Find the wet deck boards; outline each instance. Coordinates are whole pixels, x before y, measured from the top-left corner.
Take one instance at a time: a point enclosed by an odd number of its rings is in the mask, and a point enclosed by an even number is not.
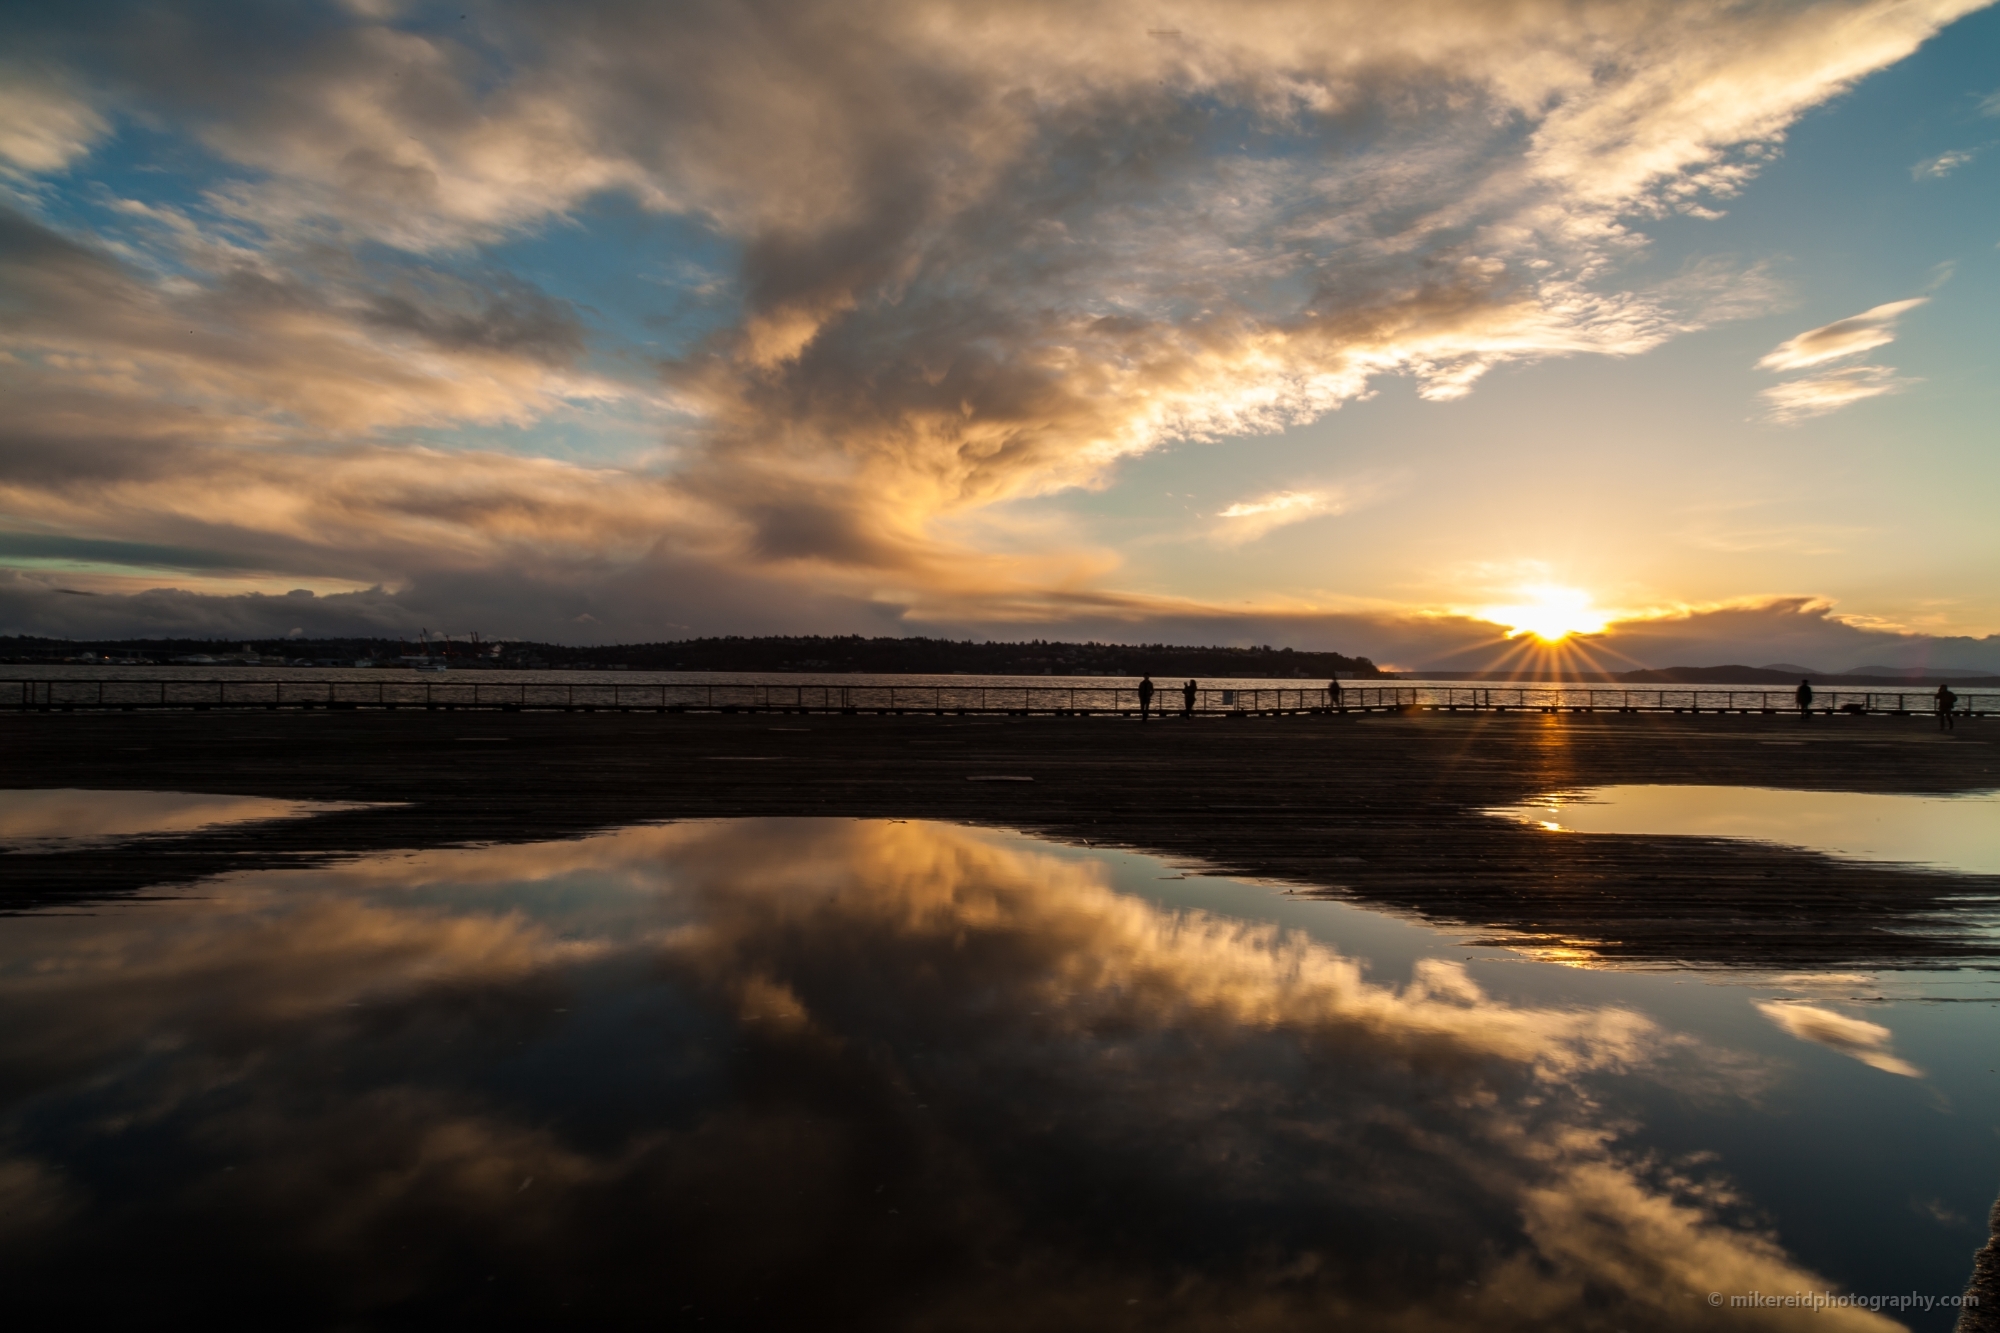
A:
[[[181,713],[0,716],[8,786],[156,789],[407,803],[401,806],[120,848],[0,858],[0,905],[13,910],[134,892],[231,868],[290,864],[343,851],[566,836],[639,820],[794,815],[954,819],[1139,850],[1225,873],[1278,880],[1462,927],[1474,936],[1514,939],[1630,962],[1736,967],[2000,964],[2000,948],[1962,919],[2000,896],[2000,882],[1841,861],[1775,847],[1719,840],[1598,835],[1555,838],[1477,812],[1555,789],[1630,781],[1937,793],[2000,788],[2000,724],[1968,721],[1947,738],[1926,718],[1423,713],[1139,722],[1108,718],[773,717],[768,715]]]

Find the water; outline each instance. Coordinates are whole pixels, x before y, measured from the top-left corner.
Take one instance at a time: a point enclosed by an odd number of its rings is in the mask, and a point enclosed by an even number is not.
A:
[[[327,867],[228,874],[175,899],[0,920],[0,1233],[12,1309],[171,1311],[290,1327],[389,1327],[525,1320],[711,1328],[1888,1328],[1881,1317],[1843,1309],[1753,1323],[1727,1297],[1841,1287],[1868,1296],[1958,1293],[2000,1175],[2000,1097],[1990,1005],[1933,1002],[1950,979],[1914,979],[1883,1003],[1883,976],[1768,977],[1749,985],[1549,966],[1366,911],[1128,856],[941,824],[821,819],[646,825],[563,842],[370,854]],[[1948,1311],[1899,1316],[1917,1329],[1949,1328]]]
[[[359,803],[287,800],[272,798],[172,792],[65,789],[36,790],[0,789],[0,850],[53,852],[84,845],[102,845],[148,836],[172,836],[225,826],[297,818],[339,810],[363,808]]]
[[[2000,791],[1940,796],[1786,790],[1694,785],[1613,785],[1564,793],[1488,812],[1559,833],[1724,837],[1778,843],[1859,860],[1920,864],[1967,874],[2000,875]]]

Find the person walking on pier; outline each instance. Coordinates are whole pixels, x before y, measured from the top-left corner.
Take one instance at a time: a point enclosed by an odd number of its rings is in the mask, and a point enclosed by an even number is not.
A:
[[[1142,722],[1148,720],[1151,701],[1156,688],[1149,674],[1143,677],[1138,687],[1138,693]]]
[[[1808,680],[1802,680],[1795,693],[1795,698],[1803,721],[1810,717],[1814,693]]]
[[[1935,705],[1940,731],[1955,730],[1955,711],[1957,697],[1947,684],[1940,684],[1935,697]]]
[[[1184,718],[1191,719],[1194,709],[1198,691],[1197,681],[1193,679],[1188,679],[1182,688],[1184,703]]]

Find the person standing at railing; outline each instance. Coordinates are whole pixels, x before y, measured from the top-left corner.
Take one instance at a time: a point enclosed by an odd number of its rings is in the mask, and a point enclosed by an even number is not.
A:
[[[1328,706],[1338,711],[1342,706],[1342,687],[1338,678],[1331,679],[1327,688]]]
[[[1138,687],[1138,693],[1142,722],[1147,721],[1149,717],[1150,704],[1156,688],[1149,674],[1143,677]]]
[[[1814,695],[1810,682],[1803,679],[1795,692],[1795,699],[1803,721],[1809,719]]]
[[[1935,698],[1935,707],[1940,731],[1955,730],[1955,712],[1957,697],[1947,684],[1940,683]]]
[[[1198,690],[1197,681],[1189,678],[1182,688],[1184,702],[1184,718],[1191,719],[1195,706]]]

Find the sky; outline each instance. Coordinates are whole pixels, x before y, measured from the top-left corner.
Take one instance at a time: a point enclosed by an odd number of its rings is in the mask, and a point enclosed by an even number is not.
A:
[[[0,7],[0,632],[83,637],[465,633],[589,644],[773,632],[1282,644],[1363,654],[1408,669],[1556,658],[1606,668],[1750,662],[2000,668],[2000,425],[2000,11],[1970,0],[1475,0],[964,4],[946,0],[572,0],[568,3],[114,3]]]

